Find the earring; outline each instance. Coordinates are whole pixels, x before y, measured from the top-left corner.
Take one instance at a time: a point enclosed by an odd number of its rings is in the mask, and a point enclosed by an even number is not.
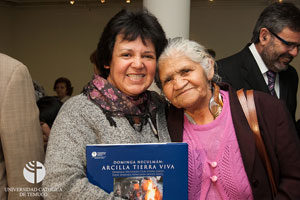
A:
[[[209,103],[209,109],[214,118],[214,119],[219,116],[222,111],[223,106],[223,102],[222,97],[220,93],[220,89],[219,86],[214,83],[213,82],[212,89],[212,96]]]
[[[210,100],[209,105],[209,109],[215,120],[217,116],[219,116],[222,110],[222,106],[221,106],[215,102],[213,96]]]

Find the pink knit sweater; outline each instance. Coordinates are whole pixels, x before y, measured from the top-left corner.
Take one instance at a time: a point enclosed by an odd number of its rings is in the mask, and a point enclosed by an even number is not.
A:
[[[228,92],[225,91],[221,91],[224,103],[223,109],[220,115],[211,123],[203,125],[196,125],[189,122],[186,116],[184,118],[184,126],[183,141],[188,143],[189,159],[188,183],[189,185],[189,200],[220,199],[230,199],[237,200],[244,199],[251,200],[253,199],[250,185],[244,168],[232,120],[228,96]]]

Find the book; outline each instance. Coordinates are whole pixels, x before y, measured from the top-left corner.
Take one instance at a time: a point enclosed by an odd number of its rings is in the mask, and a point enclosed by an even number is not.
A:
[[[96,185],[108,193],[114,192],[114,196],[121,199],[140,200],[188,200],[188,145],[185,143],[149,143],[145,144],[115,144],[117,145],[104,144],[86,145],[87,171],[87,175],[88,179],[92,184]]]

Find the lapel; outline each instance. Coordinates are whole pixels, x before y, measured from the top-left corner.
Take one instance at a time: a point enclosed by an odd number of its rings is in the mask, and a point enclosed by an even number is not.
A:
[[[241,53],[242,55],[241,59],[243,59],[244,63],[241,67],[241,75],[244,82],[244,88],[247,89],[252,89],[260,91],[267,93],[270,93],[268,89],[267,85],[256,62],[256,61],[249,48],[249,45],[247,45],[242,51]]]
[[[288,85],[288,81],[291,80],[287,77],[285,77],[286,73],[282,72],[280,72],[279,75],[280,95],[280,99],[281,99],[287,102],[288,96],[288,92],[289,88]]]
[[[245,170],[250,181],[250,177],[252,177],[254,163],[255,157],[255,143],[253,133],[249,126],[240,104],[238,98],[236,94],[236,91],[227,85],[225,87],[229,88],[230,104],[231,111],[232,115],[233,124],[235,129],[237,139],[241,154]]]

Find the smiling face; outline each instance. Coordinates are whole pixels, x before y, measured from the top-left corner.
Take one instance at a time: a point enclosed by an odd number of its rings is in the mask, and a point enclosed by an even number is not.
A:
[[[123,40],[123,35],[119,34],[116,38],[110,66],[105,66],[105,68],[109,68],[110,72],[107,80],[121,91],[126,94],[130,96],[137,96],[144,92],[150,86],[153,81],[155,73],[156,65],[156,58],[155,49],[153,43],[149,40],[145,40],[145,46],[140,37],[133,41]]]
[[[191,60],[185,56],[172,56],[159,61],[159,74],[164,94],[173,105],[178,108],[183,108],[191,112],[202,108],[203,107],[208,107],[208,103],[211,97],[211,92],[209,82],[213,76],[213,67],[211,67],[207,75],[205,73],[201,65]]]
[[[297,56],[299,52],[298,52],[297,48],[293,48],[293,49],[290,48],[285,44],[273,35],[268,31],[266,31],[266,34],[269,34],[269,39],[265,39],[266,41],[265,43],[262,39],[262,44],[264,44],[264,47],[261,52],[261,56],[266,65],[272,70],[276,72],[284,71],[288,68],[289,64],[293,59],[293,58]],[[289,42],[292,42],[298,44],[300,43],[300,32],[296,32],[292,31],[288,28],[284,28],[281,32],[277,34],[280,37],[285,40]]]

